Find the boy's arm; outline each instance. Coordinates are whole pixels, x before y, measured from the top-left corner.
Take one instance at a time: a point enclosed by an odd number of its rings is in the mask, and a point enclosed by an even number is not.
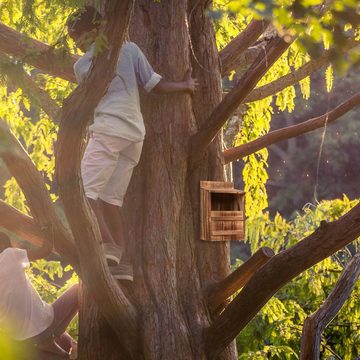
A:
[[[51,252],[53,249],[53,241],[44,241],[41,247],[34,249],[27,249],[27,254],[29,261],[35,261],[39,259],[47,257]]]
[[[191,70],[189,69],[186,73],[183,80],[178,82],[173,82],[162,79],[160,81],[153,89],[152,92],[157,93],[163,93],[184,92],[188,92],[192,94],[196,91],[198,84],[198,83],[197,79],[193,79],[191,76]]]

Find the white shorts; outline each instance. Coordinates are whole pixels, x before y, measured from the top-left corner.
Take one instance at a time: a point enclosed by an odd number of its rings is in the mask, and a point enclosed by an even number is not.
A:
[[[89,142],[86,148],[84,156],[81,163],[81,171],[84,189],[87,197],[96,200],[99,198],[107,203],[118,206],[122,206],[124,197],[130,181],[134,167],[138,164],[142,149],[143,142],[135,142],[122,138],[93,132],[90,136]]]

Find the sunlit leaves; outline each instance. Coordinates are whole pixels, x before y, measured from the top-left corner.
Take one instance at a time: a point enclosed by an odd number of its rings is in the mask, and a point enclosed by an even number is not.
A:
[[[332,90],[333,86],[334,79],[333,68],[331,65],[329,65],[326,70],[325,73],[326,85],[326,89],[328,93]]]
[[[336,0],[324,3],[322,0],[297,0],[281,1],[277,0],[257,1],[237,1],[228,1],[223,8],[227,12],[235,15],[239,13],[245,16],[268,18],[272,21],[281,35],[289,34],[298,37],[299,41],[311,54],[316,55],[323,44],[323,36],[325,36],[326,46],[332,45],[337,54],[341,54],[341,49],[346,38],[360,26],[360,17],[359,6],[356,0],[346,0],[348,1]]]
[[[266,170],[268,153],[266,149],[263,149],[256,153],[252,154],[245,158],[245,164],[243,172],[243,176],[245,185],[246,197],[246,212],[249,217],[254,216],[267,207],[267,196],[265,186],[268,176]],[[265,99],[262,101],[249,104],[248,110],[243,119],[242,127],[237,140],[236,141],[236,146],[253,140],[269,131],[272,112],[271,99]]]
[[[0,119],[6,121],[14,135],[21,143],[44,178],[46,186],[52,193],[51,185],[54,171],[54,146],[57,134],[57,127],[40,108],[37,101],[26,96],[21,89],[17,87],[17,82],[9,82],[7,75],[11,70],[13,75],[17,75],[19,68],[24,69],[40,87],[46,90],[51,97],[60,105],[71,92],[74,86],[63,80],[51,77],[18,61],[14,63],[0,63],[0,96]],[[33,0],[29,1],[17,0],[6,0],[0,3],[0,21],[30,36],[55,46],[60,54],[64,51],[68,51],[69,46],[74,51],[73,42],[68,46],[64,25],[68,14],[83,1],[67,1]],[[65,274],[61,262],[40,260],[32,265],[28,272],[32,282],[45,301],[51,303],[70,286],[78,282],[76,275],[68,268]],[[4,191],[6,202],[29,215],[29,209],[24,195],[14,178],[10,178],[5,184]],[[15,346],[6,339],[0,336],[0,359],[9,360],[20,358],[13,351],[22,349],[19,345]],[[76,323],[72,322],[71,331],[72,335],[77,336]],[[57,196],[51,193],[51,197],[54,202]]]
[[[216,0],[214,4],[213,10],[208,14],[214,18],[214,23],[216,34],[217,45],[220,50],[224,47],[236,36],[242,31],[251,20],[251,16],[247,16],[240,12],[226,12],[227,6],[231,6],[231,2],[224,0]]]
[[[240,359],[288,359],[295,360],[300,352],[300,341],[303,323],[306,317],[317,310],[331,292],[345,265],[356,251],[360,250],[359,244],[356,240],[352,245],[347,247],[331,257],[324,260],[297,277],[280,291],[267,304],[238,337],[237,341],[241,352]],[[272,220],[267,212],[246,222],[247,235],[251,245],[253,254],[260,246],[269,246],[277,253],[292,246],[316,230],[322,220],[331,221],[335,220],[349,211],[359,201],[350,201],[345,195],[342,199],[321,202],[318,206],[308,205],[291,221],[286,220],[278,214]],[[359,334],[360,326],[360,283],[358,282],[352,294],[338,315],[329,325],[325,331],[321,343],[329,349],[324,351],[323,355],[330,356],[329,348],[345,360],[352,360],[360,355],[360,338]]]

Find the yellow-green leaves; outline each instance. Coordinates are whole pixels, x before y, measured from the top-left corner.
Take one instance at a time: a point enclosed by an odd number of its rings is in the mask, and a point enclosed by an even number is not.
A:
[[[326,85],[326,89],[328,93],[332,90],[333,86],[334,78],[333,69],[332,65],[329,65],[326,70],[325,73]]]
[[[241,333],[236,341],[242,353],[239,359],[283,359],[296,360],[300,351],[300,341],[303,323],[306,317],[318,309],[333,288],[351,254],[360,250],[358,240],[350,247],[343,249],[333,256],[328,258],[301,274],[271,298],[261,311]],[[277,253],[292,246],[317,228],[322,220],[331,221],[335,220],[350,210],[359,201],[350,201],[345,195],[342,199],[322,202],[316,206],[308,206],[291,221],[286,220],[278,214],[272,219],[267,212],[247,221],[246,225],[248,238],[251,244],[251,253],[255,252],[260,246],[269,246]],[[343,360],[352,360],[360,355],[360,337],[358,336],[360,327],[360,285],[358,281],[351,296],[335,319],[329,325],[322,336],[322,344],[336,352]],[[324,350],[323,356],[330,359],[330,352]]]

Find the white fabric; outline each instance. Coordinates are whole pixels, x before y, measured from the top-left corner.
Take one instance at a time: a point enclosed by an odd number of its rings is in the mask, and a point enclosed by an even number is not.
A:
[[[8,332],[15,340],[23,340],[37,335],[41,333],[50,326],[54,318],[54,314],[52,306],[42,301],[39,295],[32,285],[24,269],[30,266],[26,250],[15,248],[6,248],[0,255],[0,330]]]
[[[145,56],[136,44],[129,42],[125,42],[121,49],[118,62],[116,69],[116,75],[110,84],[108,90],[99,103],[95,110],[94,117],[94,124],[90,126],[89,130],[94,132],[112,136],[116,136],[136,142],[143,141],[145,134],[145,129],[140,107],[139,86],[143,87],[146,91],[150,92],[161,80],[161,76],[154,71]],[[94,45],[92,45],[88,51],[74,64],[74,71],[79,84],[85,79],[90,68],[93,57]]]
[[[81,164],[81,170],[84,188],[86,196],[95,200],[100,199],[110,204],[118,206],[122,206],[124,197],[131,178],[134,167],[138,164],[140,158],[143,142],[133,142],[123,138],[96,133],[92,133]]]

